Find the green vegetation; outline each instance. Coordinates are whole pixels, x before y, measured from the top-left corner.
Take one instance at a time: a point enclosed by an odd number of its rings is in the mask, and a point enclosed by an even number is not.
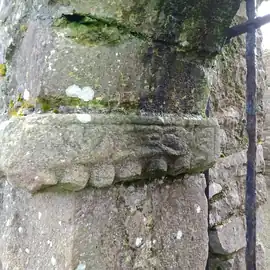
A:
[[[4,77],[6,74],[6,64],[0,64],[0,76]]]
[[[83,108],[95,110],[104,110],[111,111],[111,110],[123,113],[136,112],[138,109],[138,101],[126,101],[122,102],[117,100],[107,100],[103,98],[96,98],[91,101],[84,101],[78,98],[63,96],[46,96],[37,98],[33,100],[28,101],[24,100],[20,94],[16,101],[11,100],[9,103],[9,116],[23,116],[23,109],[29,109],[34,108],[40,106],[43,113],[50,112],[55,113],[59,113],[60,107],[75,108]],[[18,102],[21,104],[15,109],[15,103]]]
[[[110,19],[101,19],[91,15],[75,14],[70,15],[64,15],[59,19],[54,22],[54,26],[58,28],[63,28],[67,30],[67,36],[73,39],[77,42],[81,44],[89,46],[102,45],[115,45],[135,37],[142,39],[146,39],[146,36],[135,31],[123,25],[119,24],[116,20]]]
[[[21,25],[20,26],[20,31],[21,33],[25,33],[27,31],[28,27],[27,25],[23,24]]]

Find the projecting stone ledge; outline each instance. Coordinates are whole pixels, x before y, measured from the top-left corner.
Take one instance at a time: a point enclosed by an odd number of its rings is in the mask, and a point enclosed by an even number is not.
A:
[[[105,187],[121,181],[133,181],[151,177],[159,177],[167,175],[174,176],[182,174],[200,172],[213,165],[219,154],[219,142],[218,125],[215,119],[206,119],[188,116],[184,117],[168,116],[162,117],[88,114],[43,114],[14,118],[0,124],[0,171],[13,186],[26,189],[32,193],[52,186],[69,190],[80,190],[89,185],[97,187]]]

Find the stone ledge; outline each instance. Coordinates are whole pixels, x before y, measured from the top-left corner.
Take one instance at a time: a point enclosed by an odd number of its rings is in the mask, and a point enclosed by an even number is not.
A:
[[[219,154],[219,142],[218,125],[216,120],[190,116],[178,117],[172,115],[158,116],[141,116],[82,114],[43,114],[39,115],[30,115],[25,117],[13,118],[0,124],[0,170],[9,183],[17,187],[24,188],[31,192],[36,192],[47,187],[55,186],[70,190],[81,190],[89,184],[96,187],[104,187],[120,181],[132,181],[146,178],[150,176],[159,177],[167,175],[174,176],[187,173],[200,172],[213,165]]]

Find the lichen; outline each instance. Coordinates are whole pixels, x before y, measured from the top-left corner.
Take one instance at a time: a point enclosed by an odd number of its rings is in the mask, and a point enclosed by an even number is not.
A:
[[[4,77],[6,74],[6,64],[2,63],[1,65],[0,63],[0,76]]]

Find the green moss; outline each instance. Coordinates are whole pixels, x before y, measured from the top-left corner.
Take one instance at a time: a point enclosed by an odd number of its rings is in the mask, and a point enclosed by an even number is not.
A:
[[[23,99],[20,94],[17,99],[17,101],[21,103],[20,107],[16,108],[15,107],[15,103],[12,99],[11,101],[10,99],[8,112],[9,116],[24,116],[23,110],[26,109],[31,109],[35,107],[34,104],[28,101],[24,100]]]
[[[138,102],[136,101],[127,101],[121,102],[118,100],[107,100],[103,98],[96,98],[90,101],[84,101],[78,98],[73,97],[61,96],[44,96],[46,97],[41,97],[37,99],[37,103],[40,104],[41,108],[44,112],[49,112],[49,111],[53,112],[58,113],[59,111],[60,106],[68,107],[72,107],[94,109],[102,109],[113,110],[113,109],[124,112],[137,110],[138,108]]]
[[[2,77],[6,75],[6,64],[0,64],[0,76],[2,76]]]
[[[77,42],[81,44],[90,46],[101,45],[115,45],[132,38],[135,36],[139,38],[145,38],[145,36],[132,30],[125,26],[119,24],[116,20],[110,19],[105,19],[97,18],[91,15],[75,14],[70,15],[64,15],[53,23],[56,28],[63,28],[67,30],[67,37],[74,39]]]
[[[20,31],[21,33],[25,33],[27,31],[28,27],[27,25],[23,24],[21,25],[20,26]]]

